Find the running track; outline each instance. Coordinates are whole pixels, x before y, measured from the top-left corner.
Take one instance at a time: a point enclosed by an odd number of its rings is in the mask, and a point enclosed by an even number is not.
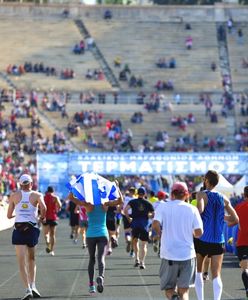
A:
[[[159,271],[160,260],[149,245],[148,254],[146,262],[147,270],[140,270],[133,267],[133,259],[129,258],[125,250],[126,249],[122,238],[119,246],[114,252],[112,256],[106,258],[105,288],[103,294],[97,294],[93,296],[88,294],[88,286],[87,263],[88,263],[87,250],[81,249],[81,243],[73,244],[69,237],[70,230],[68,224],[68,220],[61,220],[57,232],[57,244],[54,258],[45,253],[45,244],[41,233],[40,243],[37,249],[37,278],[36,282],[43,299],[51,299],[55,300],[64,299],[68,300],[73,299],[79,299],[96,298],[104,300],[146,300],[161,300],[165,298],[159,288],[158,269]],[[21,284],[17,267],[14,248],[11,244],[11,230],[0,231],[0,300],[14,300],[19,299],[23,296],[24,290]],[[223,265],[222,277],[224,287],[222,299],[232,299],[239,300],[244,299],[244,292],[237,260],[233,255],[226,255]],[[205,299],[213,299],[211,282],[206,282],[205,287]],[[190,299],[194,300],[196,299],[193,287],[190,291]]]

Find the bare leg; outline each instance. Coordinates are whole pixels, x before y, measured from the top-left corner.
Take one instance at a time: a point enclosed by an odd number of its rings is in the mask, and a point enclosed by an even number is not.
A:
[[[56,240],[55,234],[56,232],[56,226],[49,226],[50,240],[50,250],[53,251],[54,251],[54,247]]]
[[[140,257],[140,261],[143,263],[145,262],[145,258],[147,253],[147,241],[141,241]]]
[[[30,248],[28,247],[26,248],[28,249],[27,256],[27,262],[29,278],[29,283],[31,284],[35,282],[36,276],[36,270],[35,253],[35,247]]]
[[[139,240],[137,238],[133,238],[133,247],[135,255],[135,259],[138,260],[139,260]]]
[[[17,259],[19,267],[20,276],[23,282],[25,288],[27,289],[29,288],[29,284],[30,280],[29,281],[28,271],[26,263],[27,258],[26,255],[28,250],[26,245],[17,245],[15,246]]]
[[[188,295],[189,289],[187,288],[178,288],[178,293],[180,297],[181,300],[188,300],[189,298],[189,293]]]

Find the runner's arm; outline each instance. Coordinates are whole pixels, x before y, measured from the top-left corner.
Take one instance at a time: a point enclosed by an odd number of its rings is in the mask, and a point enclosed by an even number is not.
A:
[[[7,218],[10,219],[15,217],[13,214],[15,208],[14,199],[13,195],[11,195],[9,199],[9,204],[7,214]]]
[[[42,194],[38,193],[37,198],[39,208],[40,212],[40,219],[43,220],[45,219],[46,215],[47,208]]]
[[[158,238],[160,238],[161,234],[161,225],[159,221],[158,220],[154,220],[152,224],[152,228],[156,233],[157,237],[155,237],[155,239]]]
[[[128,212],[131,208],[129,204],[127,204],[123,212],[124,212],[124,214],[129,222],[133,221],[132,220],[132,218],[130,217]]]
[[[205,202],[206,194],[200,191],[201,192],[199,192],[196,194],[197,206],[198,209],[200,214],[204,211],[205,207]]]
[[[239,218],[236,212],[232,206],[229,200],[230,199],[227,199],[224,195],[223,198],[224,196],[224,201],[225,209],[228,214],[227,216],[226,214],[224,218],[228,225],[229,226],[233,226],[239,223]]]
[[[72,193],[69,193],[68,198],[71,201],[75,204],[81,206],[85,207],[86,211],[89,212],[93,211],[94,207],[94,205],[90,203],[83,201],[78,200]]]

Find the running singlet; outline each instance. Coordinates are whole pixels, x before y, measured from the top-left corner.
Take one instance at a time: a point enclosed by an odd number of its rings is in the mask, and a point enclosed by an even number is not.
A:
[[[22,223],[23,222],[28,222],[37,223],[38,211],[38,207],[33,206],[29,200],[30,194],[33,192],[27,192],[21,191],[22,196],[20,201],[15,207],[15,211],[16,215],[15,220],[16,224],[18,222]]]
[[[86,237],[108,237],[108,231],[106,225],[106,212],[103,210],[102,205],[95,205],[93,211],[87,213],[88,215],[88,226],[86,234]]]
[[[54,199],[54,195],[53,197],[50,193],[46,193],[44,199],[47,209],[46,214],[46,218],[47,220],[56,221],[57,219],[57,210],[56,201]]]
[[[239,228],[237,242],[237,246],[248,246],[248,203],[247,201],[243,201],[245,202],[242,202],[235,207],[235,209],[239,217]]]
[[[203,223],[204,232],[202,236],[201,235],[200,240],[209,243],[224,243],[224,236],[223,232],[224,224],[224,200],[223,196],[219,193],[217,192],[213,192],[206,190],[205,193],[207,194],[208,200],[207,204],[202,214],[201,215]]]

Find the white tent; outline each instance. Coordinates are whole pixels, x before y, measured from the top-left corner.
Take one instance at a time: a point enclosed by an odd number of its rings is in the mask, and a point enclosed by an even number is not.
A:
[[[246,185],[246,176],[243,176],[234,186],[234,193],[237,195],[241,195],[243,193],[244,189],[244,188]]]

